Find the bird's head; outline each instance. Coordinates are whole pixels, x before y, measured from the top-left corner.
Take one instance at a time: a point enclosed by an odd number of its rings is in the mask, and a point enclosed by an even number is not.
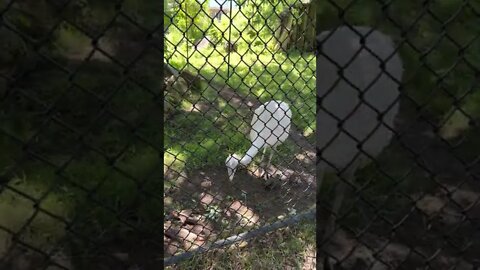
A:
[[[240,156],[236,154],[233,154],[228,156],[225,162],[227,169],[228,176],[230,181],[232,181],[235,173],[240,162],[241,157]]]

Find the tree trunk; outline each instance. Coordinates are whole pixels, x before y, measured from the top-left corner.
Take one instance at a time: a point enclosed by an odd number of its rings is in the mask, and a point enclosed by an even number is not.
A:
[[[299,47],[300,47],[304,50],[308,47],[306,43],[307,39],[305,37],[308,30],[307,29],[309,19],[310,11],[310,5],[305,5],[307,6],[303,6],[304,8],[302,15],[302,23],[300,27],[299,28],[300,33],[300,37],[298,40]]]
[[[284,19],[282,21],[280,25],[280,29],[278,38],[278,43],[276,48],[277,50],[281,48],[284,51],[288,50],[287,49],[288,44],[289,40],[289,35],[292,28],[293,19],[291,15],[287,13],[287,14],[284,15]]]

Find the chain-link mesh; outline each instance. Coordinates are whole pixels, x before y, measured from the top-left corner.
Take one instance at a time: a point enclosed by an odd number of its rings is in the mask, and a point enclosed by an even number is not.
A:
[[[2,38],[0,85],[1,118],[0,125],[0,180],[0,269],[148,269],[162,267],[164,253],[171,255],[217,245],[224,238],[236,241],[260,234],[259,228],[273,221],[281,220],[268,226],[272,230],[312,216],[312,211],[289,220],[288,213],[299,213],[313,205],[315,185],[313,170],[314,145],[307,139],[314,131],[314,31],[307,16],[314,17],[307,5],[278,2],[271,4],[258,2],[232,4],[228,14],[217,15],[207,1],[165,1],[163,5],[155,1],[31,0],[0,1],[0,34]],[[230,182],[225,161],[230,154],[246,151],[253,143],[247,135],[254,110],[271,98],[285,102],[267,104],[265,114],[257,114],[257,130],[260,140],[254,141],[260,152],[246,171],[244,159]],[[262,144],[269,147],[262,174],[257,160],[263,150]],[[289,14],[291,10],[298,14],[294,24]],[[296,47],[311,51],[306,56]],[[281,110],[274,112],[268,112],[278,105]],[[294,25],[296,38],[290,37]],[[159,170],[163,159],[164,171]],[[163,223],[163,234],[158,228]]]
[[[317,152],[319,157],[317,166],[318,198],[317,234],[319,255],[317,265],[323,269],[478,269],[480,244],[479,226],[480,210],[479,162],[480,157],[478,121],[480,113],[478,77],[480,73],[480,6],[478,1],[320,1],[317,16],[318,35],[317,76]]]
[[[166,10],[165,45],[166,88],[165,97],[165,232],[166,265],[172,264],[194,255],[196,251],[204,251],[236,243],[241,245],[251,238],[306,219],[313,221],[316,188],[314,131],[315,127],[315,9],[311,3],[296,0],[266,1],[207,1],[188,0],[169,2]]]
[[[168,0],[163,2],[126,0],[2,0],[0,10],[0,269],[149,269],[177,263],[200,252],[236,244],[242,246],[252,238],[313,218],[314,197],[317,192],[318,268],[367,269],[475,269],[480,267],[479,141],[480,3],[475,0],[426,1],[334,0],[319,1],[287,0],[256,0],[232,1]],[[279,245],[293,261],[303,249]],[[302,269],[316,268],[312,261]]]
[[[161,6],[151,1],[132,1],[26,0],[10,1],[0,1],[1,72],[0,76],[0,269],[124,269],[128,266],[161,265],[161,234],[157,229],[163,219],[159,212],[163,204],[161,179],[162,141],[162,82],[158,78],[163,69],[157,63],[163,59],[163,44]],[[140,254],[148,259],[139,259]]]

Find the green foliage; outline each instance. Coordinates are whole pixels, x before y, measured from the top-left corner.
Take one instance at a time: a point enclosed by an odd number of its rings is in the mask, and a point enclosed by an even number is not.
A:
[[[274,36],[277,30],[280,26],[280,14],[287,9],[289,5],[293,5],[296,1],[281,1],[276,0],[272,1],[248,1],[244,4],[222,16],[220,21],[215,20],[213,26],[209,28],[208,35],[215,44],[223,44],[229,41],[236,44],[241,52],[245,52],[251,50],[257,53],[261,53],[265,49],[265,45],[272,50],[274,46],[277,42]],[[290,13],[294,18],[300,18],[299,10],[293,8]]]
[[[315,65],[315,55],[297,52],[285,53],[272,53],[272,51],[263,50],[260,44],[249,46],[240,46],[238,52],[230,53],[230,68],[225,61],[226,49],[208,47],[192,53],[188,60],[189,64],[185,68],[193,74],[200,73],[203,78],[222,84],[227,83],[235,91],[244,96],[256,96],[263,102],[273,98],[289,101],[293,114],[293,123],[309,136],[315,129],[315,81],[314,77]],[[210,86],[204,84],[196,93],[189,91],[177,102],[185,106],[178,106],[176,116],[165,123],[165,145],[168,150],[165,154],[165,167],[170,165],[182,167],[174,171],[181,171],[185,168],[190,169],[195,169],[210,165],[223,165],[227,154],[244,152],[250,147],[249,134],[251,114],[245,110],[240,110],[219,96],[217,90]],[[227,32],[222,38],[228,38],[228,28],[229,20],[227,16],[223,16],[221,20],[216,22],[218,27]],[[298,150],[287,142],[278,149],[287,156]],[[198,104],[203,102],[209,104],[209,108],[205,111],[191,111],[191,104]],[[184,68],[174,61],[182,57],[172,56],[170,64],[179,69]],[[241,22],[242,15],[234,13],[234,21],[247,25],[248,21]],[[248,44],[259,37],[246,38]],[[234,31],[232,26],[232,36],[238,35],[238,31]],[[249,32],[244,30],[241,34],[243,38]],[[240,30],[242,26],[235,24]],[[166,94],[171,97],[171,92]],[[228,78],[227,82],[222,78]],[[176,154],[179,158],[175,159]]]
[[[182,0],[184,1],[172,3],[164,16],[164,22],[166,22],[166,34],[165,51],[167,52],[166,59],[169,59],[176,50],[183,54],[187,53],[188,48],[192,49],[193,44],[204,36],[211,24],[212,20],[208,14],[208,0],[202,2],[195,0]]]
[[[181,32],[186,34],[186,38],[187,38],[189,42],[193,42],[201,38],[210,25],[209,21],[208,10],[208,0],[201,1],[193,0],[185,0],[180,3],[175,10],[176,14],[173,21],[176,26]]]
[[[191,169],[202,167],[211,164],[222,165],[228,153],[246,151],[250,145],[248,134],[251,114],[237,109],[218,96],[216,90],[210,87],[200,90],[201,96],[192,93],[184,99],[192,103],[205,102],[214,106],[207,112],[182,112],[168,122],[165,127],[165,147],[178,150],[172,154],[181,153],[183,162]],[[266,53],[258,56],[252,52],[242,57],[243,61],[239,60],[239,54],[232,53],[231,63],[239,63],[233,71],[235,75],[230,77],[229,85],[242,95],[253,94],[265,101],[275,98],[290,101],[294,116],[293,120],[295,124],[303,130],[311,132],[315,127],[315,117],[314,113],[315,103],[315,82],[314,77],[315,63],[313,55],[290,54],[292,55],[279,54],[273,55]],[[201,68],[200,73],[207,79],[219,79],[219,83],[223,83],[217,74],[227,77],[227,68],[220,53],[212,51],[204,54],[211,55],[207,58],[196,52],[189,60],[193,67],[190,71],[195,72],[195,66],[200,66],[206,61],[212,64],[214,68]],[[289,149],[289,146],[285,145],[278,149]],[[169,139],[175,137],[175,142]],[[172,155],[167,153],[165,157]]]
[[[282,12],[286,12],[295,18],[295,22],[299,25],[302,21],[302,16],[299,9],[293,8],[289,10],[288,8],[297,2],[293,0],[283,1],[279,0],[267,1],[254,1],[246,1],[230,11],[225,10],[225,14],[222,15],[220,20],[210,18],[203,12],[196,13],[199,9],[199,4],[193,4],[186,9],[183,5],[171,6],[164,18],[165,24],[168,28],[168,32],[166,36],[166,57],[172,65],[179,68],[183,68],[186,62],[185,55],[187,51],[194,52],[194,43],[206,35],[215,45],[218,49],[222,47],[229,41],[236,44],[238,50],[243,53],[249,51],[259,53],[263,52],[266,46],[273,51],[278,40],[274,37],[280,26],[280,17]],[[191,15],[193,19],[184,18],[187,13]],[[227,3],[225,8],[230,8]],[[202,10],[206,11],[205,6]],[[179,53],[183,54],[181,57]],[[187,3],[187,1],[181,3]]]

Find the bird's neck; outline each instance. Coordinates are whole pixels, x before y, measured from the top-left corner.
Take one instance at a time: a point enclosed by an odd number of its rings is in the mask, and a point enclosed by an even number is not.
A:
[[[257,146],[253,145],[248,149],[248,150],[245,155],[244,155],[240,161],[240,163],[246,166],[246,165],[250,164],[250,163],[260,150]]]

